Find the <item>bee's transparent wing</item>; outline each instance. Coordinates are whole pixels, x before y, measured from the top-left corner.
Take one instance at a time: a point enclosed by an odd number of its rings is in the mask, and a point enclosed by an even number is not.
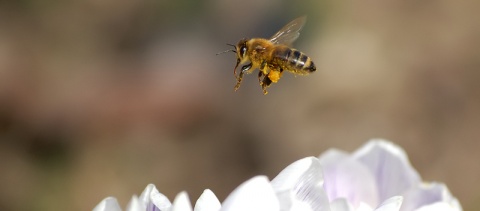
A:
[[[302,28],[304,25],[306,21],[306,16],[302,16],[290,22],[281,29],[274,35],[270,38],[270,41],[275,44],[281,44],[290,45],[298,38],[300,34],[299,32]]]

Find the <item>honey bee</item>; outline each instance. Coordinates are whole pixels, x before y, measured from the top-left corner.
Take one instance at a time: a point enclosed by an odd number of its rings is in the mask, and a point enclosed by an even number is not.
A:
[[[267,88],[273,83],[277,83],[285,70],[297,75],[306,75],[312,72],[316,71],[316,67],[311,59],[303,53],[290,47],[293,42],[299,37],[300,32],[306,21],[306,17],[302,16],[288,23],[269,39],[260,38],[244,39],[240,40],[237,45],[227,44],[235,48],[220,53],[224,53],[230,51],[236,53],[237,61],[234,70],[234,75],[237,80],[234,90],[237,91],[241,84],[244,74],[251,74],[255,69],[259,69],[258,79],[265,95],[268,94]],[[237,67],[242,64],[246,64],[241,67],[241,70],[237,77]]]

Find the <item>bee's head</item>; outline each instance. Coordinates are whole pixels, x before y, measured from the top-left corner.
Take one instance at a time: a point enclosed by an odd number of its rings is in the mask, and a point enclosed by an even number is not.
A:
[[[240,63],[244,62],[247,58],[246,56],[247,52],[247,39],[241,39],[237,44],[235,47],[236,48],[235,53],[236,51],[237,60],[234,71],[235,76],[236,74],[236,69]]]
[[[234,49],[230,49],[222,52],[217,53],[217,55],[222,54],[228,52],[232,52],[236,53],[237,58],[238,60],[242,60],[245,58],[247,51],[247,39],[242,39],[235,45],[227,43],[228,46],[230,46],[234,47]]]
[[[236,49],[231,49],[218,53],[217,54],[217,55],[228,52],[232,52],[236,53],[237,61],[234,70],[234,75],[236,75],[236,70],[239,64],[243,62],[243,61],[247,59],[247,39],[242,39],[236,44],[238,45],[228,44],[228,43],[226,44],[233,47]]]
[[[239,41],[235,47],[236,47],[236,51],[237,57],[239,60],[243,60],[245,58],[247,51],[247,40],[245,39],[243,39]]]

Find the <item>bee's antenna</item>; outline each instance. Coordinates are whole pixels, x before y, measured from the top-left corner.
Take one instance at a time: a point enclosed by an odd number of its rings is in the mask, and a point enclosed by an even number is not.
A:
[[[221,52],[220,52],[215,55],[224,54],[222,53],[232,52],[236,53],[236,49],[231,49]],[[232,44],[227,43],[227,45],[231,46],[235,48],[236,48],[236,46]]]
[[[218,55],[229,52],[235,52],[236,54],[236,50],[234,49],[231,49],[221,52],[215,54]]]

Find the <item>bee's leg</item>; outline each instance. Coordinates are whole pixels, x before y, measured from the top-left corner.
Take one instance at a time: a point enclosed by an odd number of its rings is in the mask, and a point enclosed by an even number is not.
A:
[[[234,75],[236,79],[237,77],[237,76],[236,72],[237,68],[240,63],[241,59],[240,61],[240,58],[237,58],[237,60],[234,70]]]
[[[260,70],[263,70],[266,66],[267,62],[265,61],[263,61],[260,66]]]
[[[238,77],[237,78],[237,82],[234,88],[234,89],[236,92],[239,88],[241,84],[242,79],[245,72],[247,72],[250,68],[251,70],[252,64],[253,63],[249,63],[249,64],[242,66],[241,71]]]
[[[262,88],[265,95],[268,94],[266,88],[269,87],[272,81],[268,78],[269,72],[271,72],[271,71],[267,65],[267,62],[265,61],[260,65],[260,69],[258,77],[259,81],[260,84]]]
[[[259,68],[258,79],[261,86],[263,78],[265,76],[265,72],[264,74],[265,70],[264,69],[266,65],[266,62],[264,62],[266,61],[262,62]]]
[[[260,84],[262,84],[262,82],[263,78],[261,77],[266,76],[262,73],[264,72],[260,70],[258,74],[258,79]]]
[[[272,82],[269,77],[265,76],[264,75],[263,81],[260,83],[262,87],[264,95],[268,94],[267,88],[271,85]]]

